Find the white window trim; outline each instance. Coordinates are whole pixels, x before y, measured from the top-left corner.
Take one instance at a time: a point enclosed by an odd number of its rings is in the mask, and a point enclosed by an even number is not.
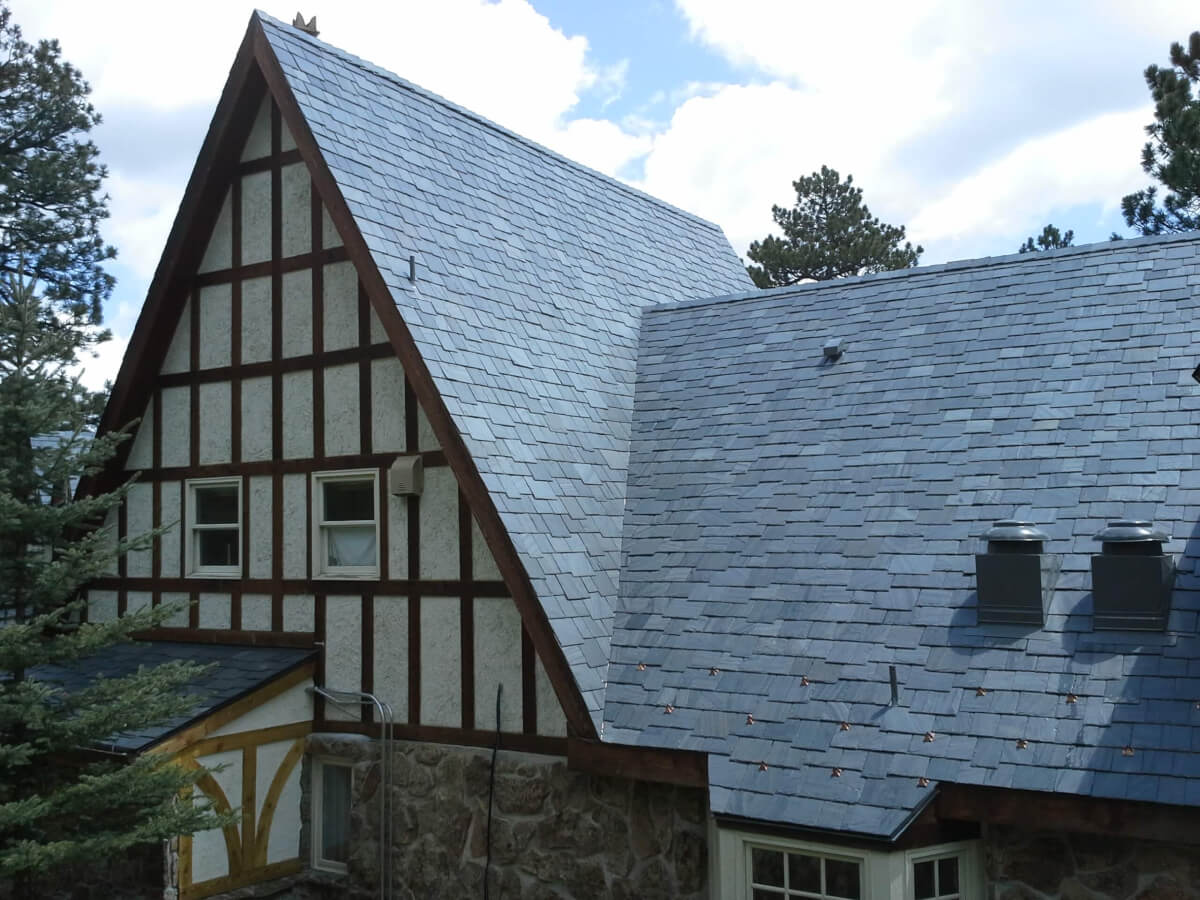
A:
[[[314,559],[313,578],[328,580],[359,579],[377,579],[380,571],[380,524],[379,471],[375,469],[353,469],[312,473],[312,495],[313,499],[311,551]],[[323,483],[334,481],[360,481],[371,479],[374,514],[373,521],[359,520],[339,522],[338,525],[373,525],[375,530],[375,560],[373,566],[329,566],[325,534],[323,527],[324,513],[324,494],[322,487]]]
[[[187,517],[185,538],[186,570],[187,577],[200,578],[241,578],[244,562],[242,558],[244,520],[242,481],[241,477],[212,477],[186,480]],[[238,564],[234,566],[200,566],[196,549],[197,532],[218,527],[229,528],[229,523],[218,526],[196,524],[196,489],[207,487],[235,487],[237,497]]]
[[[804,853],[860,863],[862,900],[914,900],[913,863],[956,854],[959,858],[960,900],[984,900],[985,888],[979,841],[972,840],[932,845],[905,851],[869,850],[721,827],[710,819],[710,883],[713,887],[712,900],[750,900],[750,850],[754,847],[790,852]]]
[[[348,871],[346,863],[326,859],[321,856],[322,844],[321,836],[323,820],[323,784],[324,770],[326,766],[337,766],[348,770],[350,779],[350,794],[353,799],[355,776],[352,764],[345,760],[329,757],[312,757],[311,826],[310,835],[312,866],[317,869],[331,873],[344,874]]]

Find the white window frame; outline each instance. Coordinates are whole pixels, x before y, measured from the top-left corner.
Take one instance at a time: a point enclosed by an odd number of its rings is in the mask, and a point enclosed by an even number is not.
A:
[[[244,520],[242,481],[241,477],[214,477],[186,480],[187,514],[185,545],[187,576],[209,578],[240,578],[243,572]],[[196,517],[198,506],[196,498],[197,490],[212,487],[232,487],[236,489],[237,502],[238,564],[233,566],[201,566],[197,549],[198,533],[207,530],[229,529],[233,523],[209,524],[197,524]]]
[[[379,469],[353,469],[313,473],[312,545],[311,550],[314,559],[313,574],[314,579],[365,579],[378,578],[380,569],[380,522]],[[372,521],[362,520],[338,521],[331,526],[327,526],[324,520],[324,484],[339,481],[364,481],[371,480],[374,516]],[[368,566],[330,566],[328,562],[326,527],[351,526],[373,525],[375,531],[375,564]]]
[[[871,850],[746,831],[719,826],[710,818],[710,882],[713,900],[751,900],[751,852],[753,848],[805,854],[859,863],[861,867],[860,882],[862,900],[914,900],[913,866],[916,862],[956,855],[959,860],[959,900],[985,900],[985,887],[979,840],[970,840],[932,845],[905,851]]]
[[[312,866],[323,871],[340,874],[347,873],[347,863],[326,859],[322,856],[323,804],[323,789],[324,771],[326,767],[337,767],[346,769],[349,774],[349,789],[352,804],[355,779],[353,765],[345,760],[329,757],[314,757],[312,760],[311,825],[310,835]],[[347,838],[349,841],[349,831],[347,826]]]

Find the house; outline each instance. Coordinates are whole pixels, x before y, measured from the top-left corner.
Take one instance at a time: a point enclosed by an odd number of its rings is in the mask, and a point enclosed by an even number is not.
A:
[[[111,529],[114,536],[179,523],[89,589],[89,617],[102,620],[148,604],[187,602],[171,625],[144,636],[145,656],[215,660],[219,674],[193,716],[128,740],[128,752],[165,751],[190,764],[224,765],[199,787],[220,806],[241,809],[241,823],[172,846],[169,890],[191,899],[262,885],[383,897],[497,895],[940,900],[959,898],[1191,896],[1200,884],[1200,650],[1195,546],[1200,390],[1191,379],[1200,239],[1186,235],[975,261],[765,292],[754,291],[720,229],[536,146],[296,28],[255,13],[231,72],[101,425],[141,424],[100,484],[140,476]]]

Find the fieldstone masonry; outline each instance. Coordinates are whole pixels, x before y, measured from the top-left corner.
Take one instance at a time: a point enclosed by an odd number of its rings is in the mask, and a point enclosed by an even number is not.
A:
[[[706,796],[703,790],[583,774],[568,770],[564,759],[501,750],[497,757],[492,832],[492,897],[561,900],[565,898],[677,898],[699,900],[707,896]],[[394,751],[393,784],[394,829],[392,867],[397,900],[481,896],[487,850],[488,793],[491,756],[490,750],[398,741]],[[332,735],[312,735],[311,753],[354,763],[353,850],[344,896],[373,896],[378,883],[379,743]],[[309,821],[308,772],[304,776],[303,819]]]
[[[986,841],[986,872],[992,900],[1173,900],[1200,898],[1200,846],[1092,835],[1036,832],[1008,827],[990,829]]]

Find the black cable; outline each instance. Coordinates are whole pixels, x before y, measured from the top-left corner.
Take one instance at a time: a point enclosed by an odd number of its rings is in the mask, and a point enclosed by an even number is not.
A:
[[[486,833],[487,850],[483,891],[483,900],[488,900],[489,894],[489,880],[492,848],[491,839],[491,832],[496,763],[501,731],[501,724],[500,719],[502,684],[498,684],[496,699],[496,733],[491,762],[491,768],[489,782],[489,800]]]

